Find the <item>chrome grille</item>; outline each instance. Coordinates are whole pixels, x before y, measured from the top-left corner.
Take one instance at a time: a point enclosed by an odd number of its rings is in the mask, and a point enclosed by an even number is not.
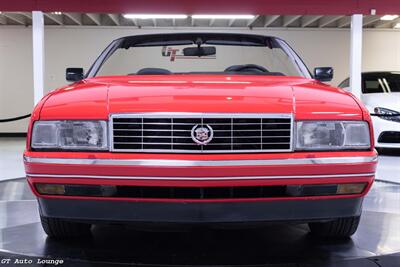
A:
[[[242,114],[220,113],[215,114],[211,113],[142,113],[140,114],[114,114],[110,116],[110,138],[111,150],[115,152],[157,152],[180,153],[234,153],[257,152],[273,152],[292,151],[292,114],[260,114],[246,113]],[[192,129],[196,126],[210,126],[213,132],[213,138],[208,144],[200,145],[195,142],[192,137]]]

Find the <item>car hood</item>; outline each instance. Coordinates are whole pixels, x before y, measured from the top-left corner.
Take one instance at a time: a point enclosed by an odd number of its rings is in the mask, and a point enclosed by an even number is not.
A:
[[[67,87],[54,91],[45,103],[40,114],[41,119],[107,119],[110,113],[172,112],[230,113],[294,113],[297,119],[334,119],[343,117],[354,119],[362,119],[361,109],[351,96],[343,90],[331,87],[313,80],[295,77],[257,76],[239,75],[235,76],[217,75],[164,75],[162,76],[135,76],[91,78]]]
[[[362,96],[362,100],[363,102],[371,113],[373,113],[375,107],[380,107],[389,109],[400,112],[400,93],[374,93],[370,94],[363,94]]]

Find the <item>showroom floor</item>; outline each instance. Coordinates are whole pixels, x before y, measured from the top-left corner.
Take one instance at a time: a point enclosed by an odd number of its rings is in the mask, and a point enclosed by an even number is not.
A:
[[[3,180],[13,178],[23,177],[24,175],[23,159],[22,156],[24,150],[25,144],[25,138],[0,138],[0,181]]]
[[[394,259],[390,263],[400,264],[400,256],[395,256],[400,250],[400,234],[399,230],[400,220],[400,186],[377,181],[366,199],[360,226],[357,232],[350,240],[321,240],[309,236],[307,225],[281,224],[271,224],[261,228],[234,229],[198,227],[194,229],[185,229],[178,232],[162,230],[150,231],[138,231],[129,226],[109,225],[93,227],[93,237],[76,240],[58,241],[46,237],[40,225],[36,202],[23,179],[0,183],[0,212],[7,215],[0,217],[0,256],[11,258],[21,255],[28,255],[33,258],[40,257],[55,259],[65,259],[63,266],[125,266],[129,265],[142,266],[190,266],[197,265],[214,266],[221,265],[262,266],[309,267],[320,266],[339,267],[400,266],[398,265],[378,265],[373,263],[383,261],[380,255],[393,255]]]
[[[149,265],[208,265],[223,264],[269,266],[273,264],[285,264],[285,266],[399,266],[397,265],[378,265],[389,258],[379,258],[383,255],[393,254],[391,261],[400,264],[400,192],[400,155],[395,154],[380,156],[377,178],[378,179],[365,199],[360,227],[354,236],[347,240],[319,240],[309,236],[307,225],[272,224],[260,229],[221,229],[197,228],[193,231],[186,228],[178,233],[166,231],[136,231],[128,227],[116,226],[97,226],[93,228],[93,238],[75,241],[57,241],[47,238],[40,225],[36,202],[23,177],[22,153],[24,146],[24,139],[0,138],[0,180],[0,219],[0,257],[17,258],[25,255],[55,259],[66,259],[64,266],[79,266],[83,263],[94,263],[90,266],[104,266],[138,264]],[[345,260],[347,265],[340,265]]]

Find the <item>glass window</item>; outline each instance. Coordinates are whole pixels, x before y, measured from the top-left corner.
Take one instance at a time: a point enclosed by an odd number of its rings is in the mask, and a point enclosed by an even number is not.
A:
[[[126,49],[118,49],[108,58],[96,76],[125,75],[133,75],[146,68],[159,68],[167,70],[172,73],[188,73],[199,72],[214,73],[223,72],[231,66],[250,64],[260,66],[274,75],[298,76],[302,76],[297,67],[292,60],[282,49],[276,48],[272,49],[265,47],[228,46],[218,45],[216,48],[216,54],[207,56],[185,56],[182,52],[185,47],[176,46],[154,47],[138,47]],[[248,72],[254,72],[254,74],[266,74],[261,71],[259,73],[256,67],[251,67]]]
[[[385,93],[400,92],[400,74],[394,73],[383,73],[381,74],[372,74],[364,75],[363,80],[363,93]]]
[[[224,74],[228,73],[235,74],[243,74],[281,76],[298,76],[310,78],[308,71],[302,61],[282,40],[271,37],[258,37],[265,42],[255,43],[248,41],[243,41],[244,37],[240,34],[231,36],[226,40],[224,35],[215,34],[206,42],[200,44],[201,48],[213,48],[216,52],[199,56],[184,52],[189,48],[193,52],[199,47],[199,43],[193,39],[184,40],[185,35],[176,34],[172,35],[165,35],[158,35],[149,41],[138,41],[132,42],[128,37],[117,40],[100,57],[89,72],[88,77],[95,76],[116,76],[150,74]]]
[[[348,78],[345,80],[341,83],[340,83],[338,87],[342,88],[346,88],[350,86],[349,83],[349,78]]]

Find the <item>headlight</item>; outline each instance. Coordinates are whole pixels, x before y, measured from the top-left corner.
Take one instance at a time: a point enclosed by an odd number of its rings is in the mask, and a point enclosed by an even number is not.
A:
[[[359,149],[366,149],[370,148],[370,136],[368,123],[363,121],[299,121],[296,125],[296,150],[336,150]]]
[[[374,109],[375,115],[379,115],[377,116],[382,119],[391,121],[400,122],[400,112],[399,112],[392,110],[380,107],[377,107]]]
[[[35,149],[45,149],[76,150],[108,150],[107,137],[107,121],[36,121],[33,127],[32,136],[31,147]]]

